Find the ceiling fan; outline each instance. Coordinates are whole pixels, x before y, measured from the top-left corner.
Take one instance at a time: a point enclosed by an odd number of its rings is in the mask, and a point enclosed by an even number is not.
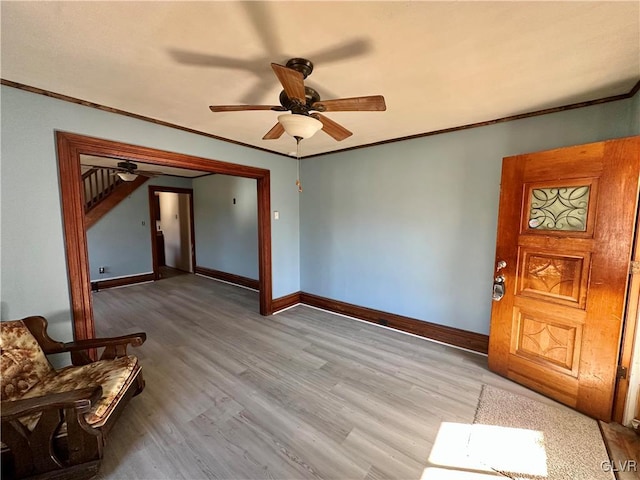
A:
[[[135,162],[127,161],[118,162],[116,168],[108,166],[92,166],[93,168],[104,169],[111,171],[110,175],[117,176],[124,181],[134,181],[138,176],[153,177],[163,175],[163,173],[159,172],[144,170],[138,170],[138,166]]]
[[[272,69],[284,89],[280,94],[279,99],[280,105],[216,105],[208,107],[214,112],[224,112],[258,110],[271,110],[281,112],[291,111],[291,114],[278,116],[278,123],[264,135],[263,140],[277,139],[286,131],[299,142],[302,138],[307,138],[313,135],[317,130],[321,129],[337,141],[341,141],[351,136],[352,132],[321,113],[339,111],[386,111],[384,96],[379,95],[323,100],[315,89],[305,86],[304,81],[313,71],[313,63],[305,58],[292,58],[284,66],[271,62]]]

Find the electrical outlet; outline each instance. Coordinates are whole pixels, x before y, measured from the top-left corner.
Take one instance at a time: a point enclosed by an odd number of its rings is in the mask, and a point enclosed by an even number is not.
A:
[[[100,274],[104,274],[106,270],[106,267],[99,267],[99,272]]]

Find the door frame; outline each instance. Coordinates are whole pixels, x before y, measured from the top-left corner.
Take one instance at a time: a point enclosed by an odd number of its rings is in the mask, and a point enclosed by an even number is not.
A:
[[[640,355],[640,343],[635,344],[636,333],[640,322],[640,274],[633,275],[631,271],[627,290],[625,312],[623,318],[623,322],[618,365],[625,368],[627,372],[626,378],[618,378],[615,385],[612,420],[617,423],[624,424],[625,416],[625,411],[629,402],[633,404],[636,399],[629,398],[630,384],[632,378],[640,379],[640,372],[632,371],[632,360]],[[636,214],[636,220],[634,234],[634,243],[631,260],[636,262],[640,261],[640,200]],[[640,402],[640,390],[638,390],[638,402]],[[636,413],[640,416],[640,410]]]
[[[270,203],[270,170],[135,145],[62,131],[55,131],[61,194],[62,216],[73,325],[74,340],[95,338],[95,329],[90,280],[84,208],[84,192],[82,186],[80,163],[80,155],[105,156],[118,159],[201,171],[257,179],[257,191],[259,292],[260,314],[267,316],[273,314]]]
[[[156,192],[164,192],[180,194],[185,194],[189,196],[189,226],[191,237],[190,253],[192,270],[190,273],[195,273],[196,265],[195,230],[194,214],[193,188],[184,188],[153,185],[148,187],[150,218],[151,242],[153,276],[155,281],[160,280],[160,275],[158,261],[157,245],[155,241],[156,231],[156,221],[157,215],[155,197]]]

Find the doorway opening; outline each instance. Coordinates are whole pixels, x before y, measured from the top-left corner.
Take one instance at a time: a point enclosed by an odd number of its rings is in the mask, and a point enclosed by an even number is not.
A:
[[[195,228],[193,198],[193,189],[158,186],[149,186],[149,201],[151,233],[151,245],[154,281],[184,273],[194,273],[196,264],[195,233]]]
[[[189,169],[240,177],[256,179],[257,191],[258,255],[259,308],[262,315],[269,315],[273,314],[272,283],[270,202],[270,174],[269,170],[133,145],[65,132],[56,132],[56,136],[61,194],[62,214],[72,314],[74,325],[74,336],[76,340],[91,338],[95,336],[84,209],[84,193],[82,189],[82,177],[80,165],[80,155],[93,155],[178,168]]]

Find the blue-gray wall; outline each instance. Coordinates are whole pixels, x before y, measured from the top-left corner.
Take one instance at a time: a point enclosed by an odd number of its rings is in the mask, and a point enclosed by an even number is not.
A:
[[[71,314],[63,235],[55,140],[55,131],[60,130],[208,158],[269,169],[271,173],[271,208],[286,213],[281,220],[272,224],[273,293],[276,298],[299,290],[299,195],[294,185],[296,177],[296,163],[294,159],[246,148],[186,132],[8,87],[3,85],[0,90],[1,100],[1,168],[0,189],[1,300],[0,319],[7,320],[36,314],[46,316],[50,321],[52,336],[64,341],[72,339]]]
[[[153,272],[152,258],[148,192],[148,187],[154,185],[184,188],[191,188],[191,179],[167,176],[160,176],[149,180],[121,202],[87,230],[87,244],[89,257],[91,281],[103,280],[113,278]],[[100,266],[106,267],[105,274],[100,274],[98,270]]]
[[[194,222],[197,265],[258,280],[257,180],[223,175],[212,175],[194,179],[163,176],[151,179],[125,199],[88,230],[87,238],[90,267],[90,277],[92,281],[109,279],[152,272],[152,257],[149,221],[148,187],[154,185],[194,189]],[[99,266],[106,266],[105,274],[99,274]]]
[[[5,320],[36,314],[49,317],[53,336],[68,341],[72,336],[68,282],[65,259],[54,131],[60,130],[270,169],[272,209],[280,211],[280,219],[272,222],[273,292],[275,298],[300,290],[318,295],[482,333],[488,332],[501,159],[505,156],[640,133],[638,94],[632,99],[486,127],[308,159],[302,162],[303,195],[295,190],[296,161],[150,123],[1,86],[1,122],[0,229],[1,263],[0,319]]]
[[[257,180],[223,175],[212,175],[193,180],[194,196],[194,214],[197,266],[218,270],[258,280],[258,251],[257,202]]]
[[[302,178],[305,188],[301,198],[301,291],[358,305],[485,334],[489,332],[492,278],[502,157],[507,156],[637,134],[638,97],[632,100],[626,100],[478,128],[311,158],[302,161]]]
[[[632,98],[631,113],[631,130],[632,134],[640,134],[640,93],[638,93]]]

